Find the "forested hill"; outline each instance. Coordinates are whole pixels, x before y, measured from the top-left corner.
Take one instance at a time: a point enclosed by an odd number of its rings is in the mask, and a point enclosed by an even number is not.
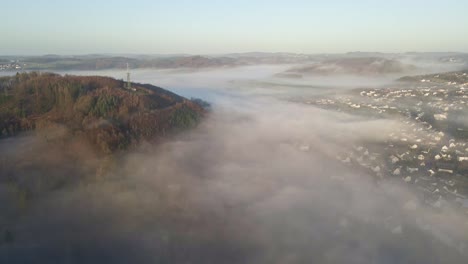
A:
[[[69,139],[83,139],[101,153],[110,153],[127,148],[143,140],[153,140],[196,125],[204,112],[203,108],[194,102],[163,89],[152,85],[132,83],[131,89],[127,89],[125,82],[110,78],[93,76],[85,77],[32,72],[17,74],[13,76],[0,78],[0,138],[10,137],[26,131],[34,131],[38,133],[49,141],[57,140],[61,141]]]

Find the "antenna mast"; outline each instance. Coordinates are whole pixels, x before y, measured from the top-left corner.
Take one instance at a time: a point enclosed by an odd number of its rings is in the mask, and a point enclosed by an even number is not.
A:
[[[130,74],[129,63],[127,63],[127,88],[130,89],[131,89]]]

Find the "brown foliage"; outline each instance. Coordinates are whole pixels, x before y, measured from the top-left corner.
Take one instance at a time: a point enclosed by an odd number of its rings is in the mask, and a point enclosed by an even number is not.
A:
[[[13,136],[20,132],[39,129],[45,130],[54,124],[64,125],[72,135],[84,135],[100,153],[110,153],[124,149],[141,140],[150,140],[156,137],[163,136],[168,132],[178,129],[179,124],[172,122],[175,111],[183,106],[187,108],[191,117],[196,117],[203,114],[203,109],[187,100],[161,88],[145,84],[133,84],[134,90],[124,89],[124,82],[110,78],[94,76],[75,76],[33,72],[18,74],[13,77],[3,78],[1,84],[8,84],[9,96],[0,101],[0,137]]]

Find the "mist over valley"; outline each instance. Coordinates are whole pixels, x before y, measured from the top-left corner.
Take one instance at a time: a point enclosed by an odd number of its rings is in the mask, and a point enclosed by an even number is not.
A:
[[[52,120],[54,124],[9,135],[0,140],[1,145],[3,214],[1,219],[4,233],[0,257],[10,263],[24,263],[39,259],[73,263],[90,262],[139,263],[207,263],[216,261],[223,263],[299,263],[311,261],[322,263],[463,263],[466,258],[468,227],[467,209],[468,183],[466,172],[466,133],[456,134],[458,128],[466,129],[466,122],[452,117],[450,113],[466,112],[465,72],[454,73],[459,78],[456,83],[438,82],[427,77],[399,81],[397,77],[333,74],[325,76],[308,76],[298,79],[277,75],[298,66],[286,64],[186,70],[131,69],[132,86],[140,90],[138,82],[156,85],[188,98],[200,98],[210,104],[206,114],[195,127],[172,133],[156,141],[142,139],[116,153],[96,151],[91,140],[85,144],[67,130],[73,129],[64,118]],[[126,70],[104,70],[100,71],[58,71],[61,75],[79,79],[97,75],[117,78],[116,83],[105,88],[125,91],[125,76]],[[103,129],[120,120],[111,114],[97,117]],[[88,135],[91,130],[85,126],[83,132]],[[427,101],[427,92],[435,99]],[[437,120],[445,114],[447,119]]]
[[[468,264],[468,15],[468,1],[451,0],[399,1],[374,0],[286,1],[143,0],[125,1],[3,1],[0,37],[0,264],[133,264],[427,264]]]

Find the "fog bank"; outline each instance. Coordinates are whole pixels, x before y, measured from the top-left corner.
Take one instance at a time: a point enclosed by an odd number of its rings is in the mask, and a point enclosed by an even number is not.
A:
[[[382,143],[394,130],[408,125],[397,120],[381,119],[372,120],[280,100],[286,96],[301,94],[317,94],[344,91],[363,85],[358,79],[352,84],[345,79],[329,81],[307,82],[310,87],[300,86],[302,81],[282,81],[280,89],[270,83],[279,81],[272,76],[283,69],[275,66],[194,72],[134,71],[132,77],[135,81],[151,83],[185,95],[204,98],[214,103],[211,114],[197,128],[156,146],[144,144],[138,149],[112,160],[103,174],[95,178],[96,165],[88,154],[71,154],[62,149],[51,149],[35,135],[21,137],[2,142],[2,160],[7,168],[16,164],[24,169],[11,173],[27,182],[33,177],[75,173],[80,182],[51,192],[33,201],[27,210],[16,211],[14,194],[4,196],[6,214],[2,220],[16,233],[15,244],[0,248],[0,259],[6,263],[21,263],[41,260],[50,263],[338,263],[466,263],[467,257],[468,219],[449,206],[438,211],[423,205],[415,191],[398,181],[380,179],[360,169],[344,165],[336,159],[337,155],[363,142]],[[98,72],[97,74],[123,78],[125,72]],[[24,167],[43,168],[34,176]],[[74,165],[57,167],[49,172],[48,166],[65,163]],[[25,159],[24,152],[35,159]],[[41,153],[51,157],[47,160]]]

